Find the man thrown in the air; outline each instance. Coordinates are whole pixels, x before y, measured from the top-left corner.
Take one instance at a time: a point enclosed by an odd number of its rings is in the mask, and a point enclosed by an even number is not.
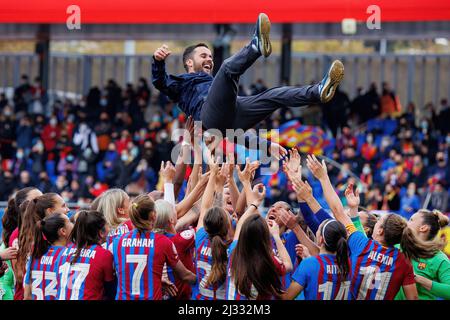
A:
[[[181,110],[196,121],[201,121],[204,129],[218,129],[224,137],[227,129],[241,129],[245,131],[251,128],[269,116],[276,110],[285,106],[296,107],[327,102],[332,99],[337,87],[343,78],[344,72],[343,64],[337,59],[333,62],[321,82],[313,85],[303,86],[289,86],[275,87],[253,96],[238,96],[238,85],[240,76],[261,56],[268,57],[272,50],[269,37],[270,29],[270,21],[266,14],[261,13],[258,17],[254,34],[250,42],[237,53],[225,60],[216,75],[212,76],[214,66],[212,53],[205,43],[200,43],[186,48],[183,54],[183,64],[187,73],[179,75],[167,75],[165,68],[165,59],[172,53],[165,44],[154,52],[152,68],[153,82],[154,86],[172,100],[177,103]],[[271,154],[278,150],[282,156],[288,152],[276,143],[269,143]]]

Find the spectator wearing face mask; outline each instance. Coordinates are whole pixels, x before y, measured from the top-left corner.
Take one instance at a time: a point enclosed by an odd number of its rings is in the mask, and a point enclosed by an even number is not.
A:
[[[45,125],[43,131],[41,135],[41,138],[43,142],[45,151],[48,153],[53,152],[55,149],[57,142],[60,137],[61,130],[56,117],[54,116],[50,118],[49,124]]]
[[[373,183],[373,179],[372,170],[369,163],[365,163],[363,167],[361,176],[360,177],[361,181],[365,184],[369,186],[371,186]]]
[[[375,158],[377,152],[377,148],[375,144],[374,146],[373,140],[373,136],[372,134],[368,134],[366,140],[366,142],[362,145],[361,150],[361,155],[365,160],[370,162],[371,161]]]
[[[157,162],[161,163],[161,161],[167,161],[171,160],[171,153],[174,146],[173,142],[171,141],[169,136],[166,130],[161,130],[158,134],[156,138],[156,142],[157,142],[155,149],[155,154],[157,161]]]
[[[13,159],[12,167],[12,171],[17,177],[20,173],[20,172],[28,169],[28,165],[27,160],[25,157],[24,150],[20,148],[18,148],[16,154],[14,161]]]
[[[416,211],[420,209],[420,199],[418,195],[416,193],[416,187],[415,183],[409,183],[408,186],[406,194],[405,194],[401,197],[400,204],[400,214],[406,218],[409,219]]]

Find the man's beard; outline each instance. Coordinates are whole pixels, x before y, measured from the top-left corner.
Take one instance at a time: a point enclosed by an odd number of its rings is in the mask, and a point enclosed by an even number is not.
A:
[[[212,74],[212,67],[211,65],[211,69],[208,69],[203,66],[205,65],[199,64],[195,64],[194,69],[195,72],[204,72],[208,74]]]

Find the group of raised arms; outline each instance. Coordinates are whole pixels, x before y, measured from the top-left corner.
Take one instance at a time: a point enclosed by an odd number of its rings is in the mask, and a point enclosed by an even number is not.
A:
[[[177,203],[180,186],[175,177],[185,175],[186,166],[182,161],[162,163],[160,174],[164,182],[164,192],[155,191],[132,198],[121,189],[110,189],[94,200],[89,210],[78,211],[69,219],[67,206],[60,195],[53,193],[42,194],[37,188],[26,188],[18,191],[10,201],[3,218],[2,246],[0,252],[4,298],[22,300],[268,300],[276,299],[339,300],[450,299],[450,263],[437,236],[440,228],[448,224],[448,217],[437,211],[419,210],[408,221],[396,214],[385,214],[379,217],[367,212],[359,212],[359,194],[350,183],[345,191],[346,209],[329,179],[326,164],[310,154],[306,158],[306,167],[320,183],[329,208],[322,208],[314,196],[310,184],[303,178],[300,155],[294,148],[285,159],[281,167],[295,190],[300,210],[294,210],[286,202],[276,202],[265,212],[261,212],[266,190],[262,184],[254,182],[260,163],[247,160],[245,165],[235,165],[232,155],[223,160],[210,154],[205,162],[195,161],[188,180],[184,198]],[[185,143],[180,157],[192,151],[190,144]],[[202,157],[202,152],[194,148],[194,157]]]

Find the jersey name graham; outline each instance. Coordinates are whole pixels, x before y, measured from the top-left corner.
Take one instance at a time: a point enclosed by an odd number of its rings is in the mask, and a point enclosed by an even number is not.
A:
[[[122,239],[122,247],[149,247],[153,248],[154,246],[154,239],[140,238],[131,238],[133,239],[128,238],[126,239]]]

